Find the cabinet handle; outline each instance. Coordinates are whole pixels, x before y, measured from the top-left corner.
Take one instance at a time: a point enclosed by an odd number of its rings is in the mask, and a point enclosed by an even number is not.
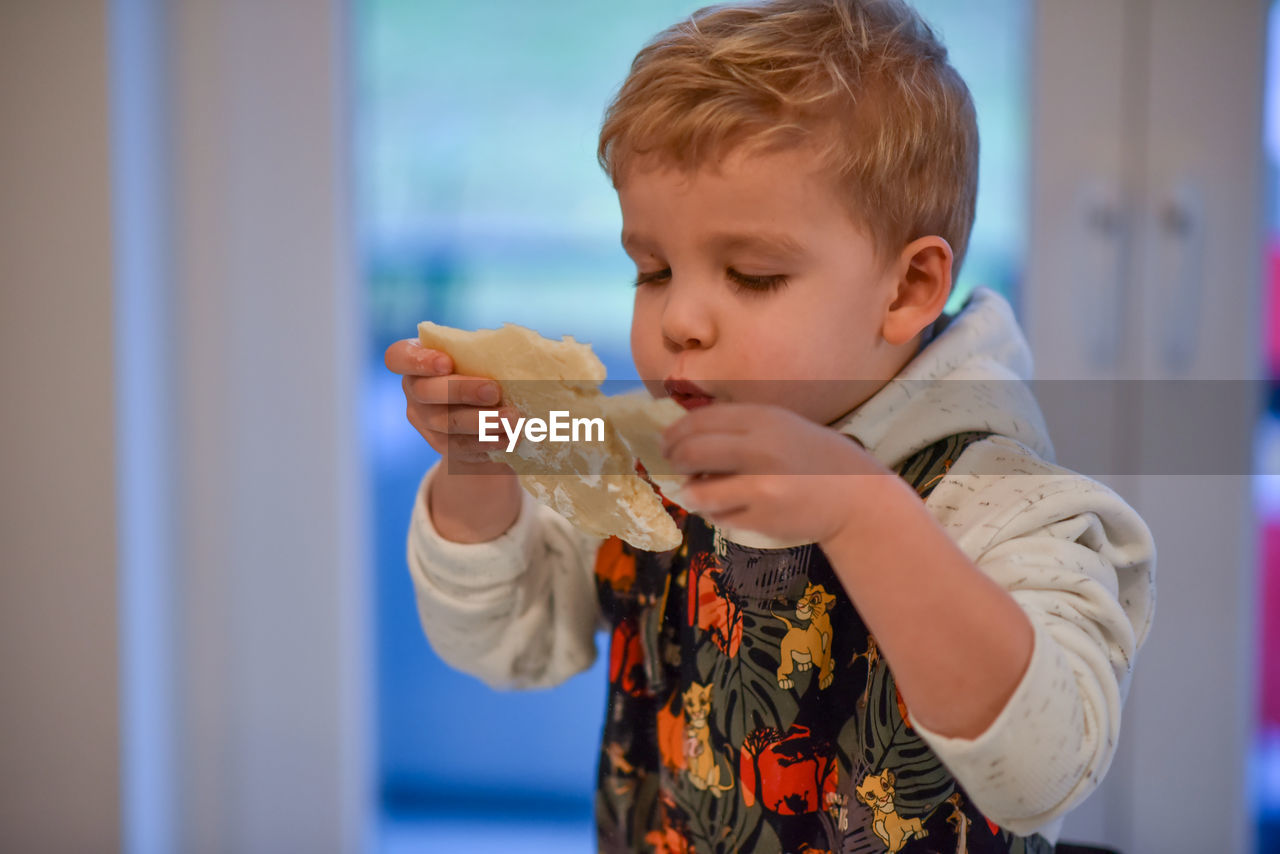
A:
[[[1076,197],[1074,218],[1077,225],[1076,247],[1071,260],[1076,266],[1076,285],[1080,297],[1076,302],[1079,318],[1077,328],[1085,330],[1086,356],[1093,369],[1115,369],[1119,355],[1119,333],[1124,303],[1124,269],[1128,227],[1125,208],[1118,190],[1114,185],[1097,180],[1081,185]]]
[[[1161,356],[1165,370],[1171,374],[1186,374],[1193,365],[1198,343],[1204,272],[1203,265],[1205,230],[1203,197],[1198,188],[1187,180],[1177,184],[1157,213],[1156,283],[1160,291],[1157,303],[1161,341]]]

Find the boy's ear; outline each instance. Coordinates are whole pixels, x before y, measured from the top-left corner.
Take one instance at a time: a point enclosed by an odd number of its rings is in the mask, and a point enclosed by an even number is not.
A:
[[[887,343],[897,346],[909,342],[940,315],[951,292],[952,280],[953,250],[944,238],[935,235],[920,238],[907,245],[892,268],[896,280],[894,297],[886,312],[882,334]]]

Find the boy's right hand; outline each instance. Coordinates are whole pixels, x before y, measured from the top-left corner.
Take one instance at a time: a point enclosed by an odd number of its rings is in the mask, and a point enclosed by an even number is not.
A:
[[[428,443],[447,460],[450,474],[480,474],[511,473],[510,466],[490,460],[487,452],[502,445],[479,443],[479,411],[501,409],[501,389],[497,382],[487,378],[456,375],[451,358],[445,353],[424,347],[415,339],[406,339],[393,343],[384,354],[387,369],[401,376],[407,404],[407,419]],[[502,415],[515,418],[508,407]]]

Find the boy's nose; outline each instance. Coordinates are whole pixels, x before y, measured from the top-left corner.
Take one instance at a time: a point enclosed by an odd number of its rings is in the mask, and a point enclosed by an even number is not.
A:
[[[706,348],[715,342],[715,325],[711,309],[704,296],[691,287],[675,287],[673,282],[668,285],[662,317],[662,332],[668,347],[674,350]]]

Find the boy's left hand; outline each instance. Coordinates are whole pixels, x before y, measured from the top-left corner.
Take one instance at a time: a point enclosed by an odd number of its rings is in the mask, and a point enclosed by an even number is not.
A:
[[[781,407],[761,404],[715,403],[693,410],[663,433],[663,453],[675,473],[693,475],[675,499],[690,511],[716,523],[749,530],[787,541],[825,543],[836,537],[867,502],[874,500],[884,477],[897,478],[850,438]]]

